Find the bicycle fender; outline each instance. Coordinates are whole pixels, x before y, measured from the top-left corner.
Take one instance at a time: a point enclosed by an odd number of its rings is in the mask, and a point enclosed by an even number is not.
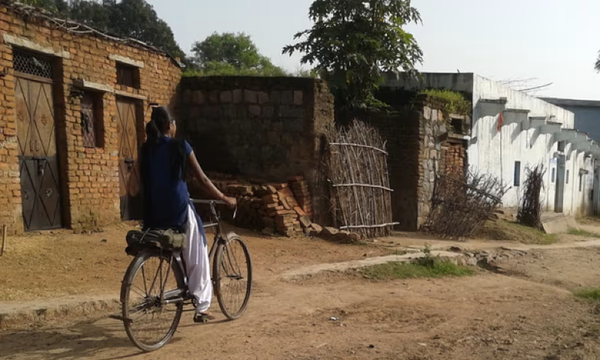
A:
[[[233,232],[229,232],[225,235],[224,239],[228,245],[233,239],[240,238],[240,237],[237,233]]]

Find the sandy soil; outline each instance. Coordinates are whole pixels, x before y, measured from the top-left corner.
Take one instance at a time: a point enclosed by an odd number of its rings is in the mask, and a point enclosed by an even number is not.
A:
[[[499,265],[508,271],[508,276],[481,271],[469,278],[430,280],[400,280],[385,282],[368,281],[354,274],[325,274],[301,281],[281,282],[278,276],[284,270],[312,263],[340,261],[378,255],[390,250],[365,246],[333,244],[318,240],[253,238],[247,237],[253,257],[256,274],[254,293],[247,313],[235,322],[216,321],[205,325],[193,325],[187,313],[173,341],[162,350],[151,354],[141,354],[128,342],[121,323],[108,319],[75,319],[66,325],[0,333],[0,359],[121,359],[125,358],[158,359],[442,359],[600,359],[600,320],[593,305],[576,299],[570,291],[579,287],[598,286],[600,249],[535,250],[526,257],[505,260]],[[114,238],[109,235],[123,230],[112,230],[104,234],[80,238],[92,244],[95,254],[83,259],[100,258],[99,252],[114,245],[114,272],[103,273],[100,280],[116,288],[128,259],[123,255],[122,234]],[[77,276],[64,272],[55,272],[71,280],[71,291],[81,284]],[[39,275],[21,271],[25,279],[34,279]],[[41,240],[32,240],[34,249],[47,243]],[[67,235],[55,241],[77,241]],[[11,288],[3,282],[0,288],[6,294]],[[18,249],[3,260],[17,258]],[[91,289],[100,290],[100,285],[89,285]],[[97,244],[103,237],[109,241]],[[72,250],[63,256],[74,256]],[[4,263],[0,263],[4,277]]]

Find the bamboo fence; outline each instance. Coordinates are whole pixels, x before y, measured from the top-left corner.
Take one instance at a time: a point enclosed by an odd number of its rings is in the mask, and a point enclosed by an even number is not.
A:
[[[385,143],[378,131],[374,128],[356,120],[347,128],[330,129],[328,138],[329,142],[329,150],[326,162],[327,175],[331,185],[333,216],[334,220],[340,229],[354,232],[359,234],[364,238],[370,238],[390,236],[393,228],[391,197],[392,189],[390,188],[387,161],[388,154],[385,150]]]

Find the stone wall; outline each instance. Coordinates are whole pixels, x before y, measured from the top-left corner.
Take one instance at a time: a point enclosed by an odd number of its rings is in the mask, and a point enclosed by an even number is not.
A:
[[[180,69],[173,60],[158,51],[139,44],[115,41],[98,34],[75,34],[54,25],[36,13],[24,12],[20,5],[8,5],[4,1],[0,5],[0,29],[4,40],[0,45],[0,69],[5,73],[0,79],[0,223],[8,225],[12,233],[23,232],[23,216],[19,167],[20,150],[17,141],[18,130],[15,91],[15,79],[13,65],[13,54],[15,49],[22,49],[49,57],[54,65],[54,75],[52,80],[55,132],[58,155],[63,226],[81,229],[105,225],[120,220],[119,180],[116,94],[138,101],[140,110],[144,112],[150,102],[171,105],[180,76]],[[97,147],[84,147],[81,123],[81,99],[77,96],[71,96],[73,89],[80,89],[96,94],[102,115],[99,123],[104,134]],[[117,75],[116,64],[122,62],[139,69],[139,88],[117,85]],[[138,139],[143,140],[143,124],[140,118],[136,129]],[[146,112],[146,121],[150,115]]]
[[[442,105],[430,99],[420,99],[415,104],[415,108],[419,109],[420,120],[419,123],[419,163],[417,225],[417,229],[426,221],[431,209],[431,201],[434,189],[436,178],[439,173],[441,167],[445,167],[442,163],[441,144],[440,138],[447,130],[442,110]]]
[[[250,176],[269,181],[285,181],[292,176],[305,176],[310,180],[320,158],[321,138],[327,126],[333,125],[333,100],[324,82],[318,79],[282,77],[276,78],[254,77],[196,77],[182,79],[179,90],[181,95],[178,112],[185,136],[191,143],[204,170],[240,175]]]

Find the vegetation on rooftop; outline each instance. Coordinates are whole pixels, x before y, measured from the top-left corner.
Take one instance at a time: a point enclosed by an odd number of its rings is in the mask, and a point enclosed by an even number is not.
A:
[[[464,116],[471,116],[472,106],[471,102],[465,99],[463,95],[457,92],[448,90],[430,89],[420,91],[417,95],[424,95],[437,100],[443,102],[443,109],[444,115],[447,119],[451,114],[454,114]]]

